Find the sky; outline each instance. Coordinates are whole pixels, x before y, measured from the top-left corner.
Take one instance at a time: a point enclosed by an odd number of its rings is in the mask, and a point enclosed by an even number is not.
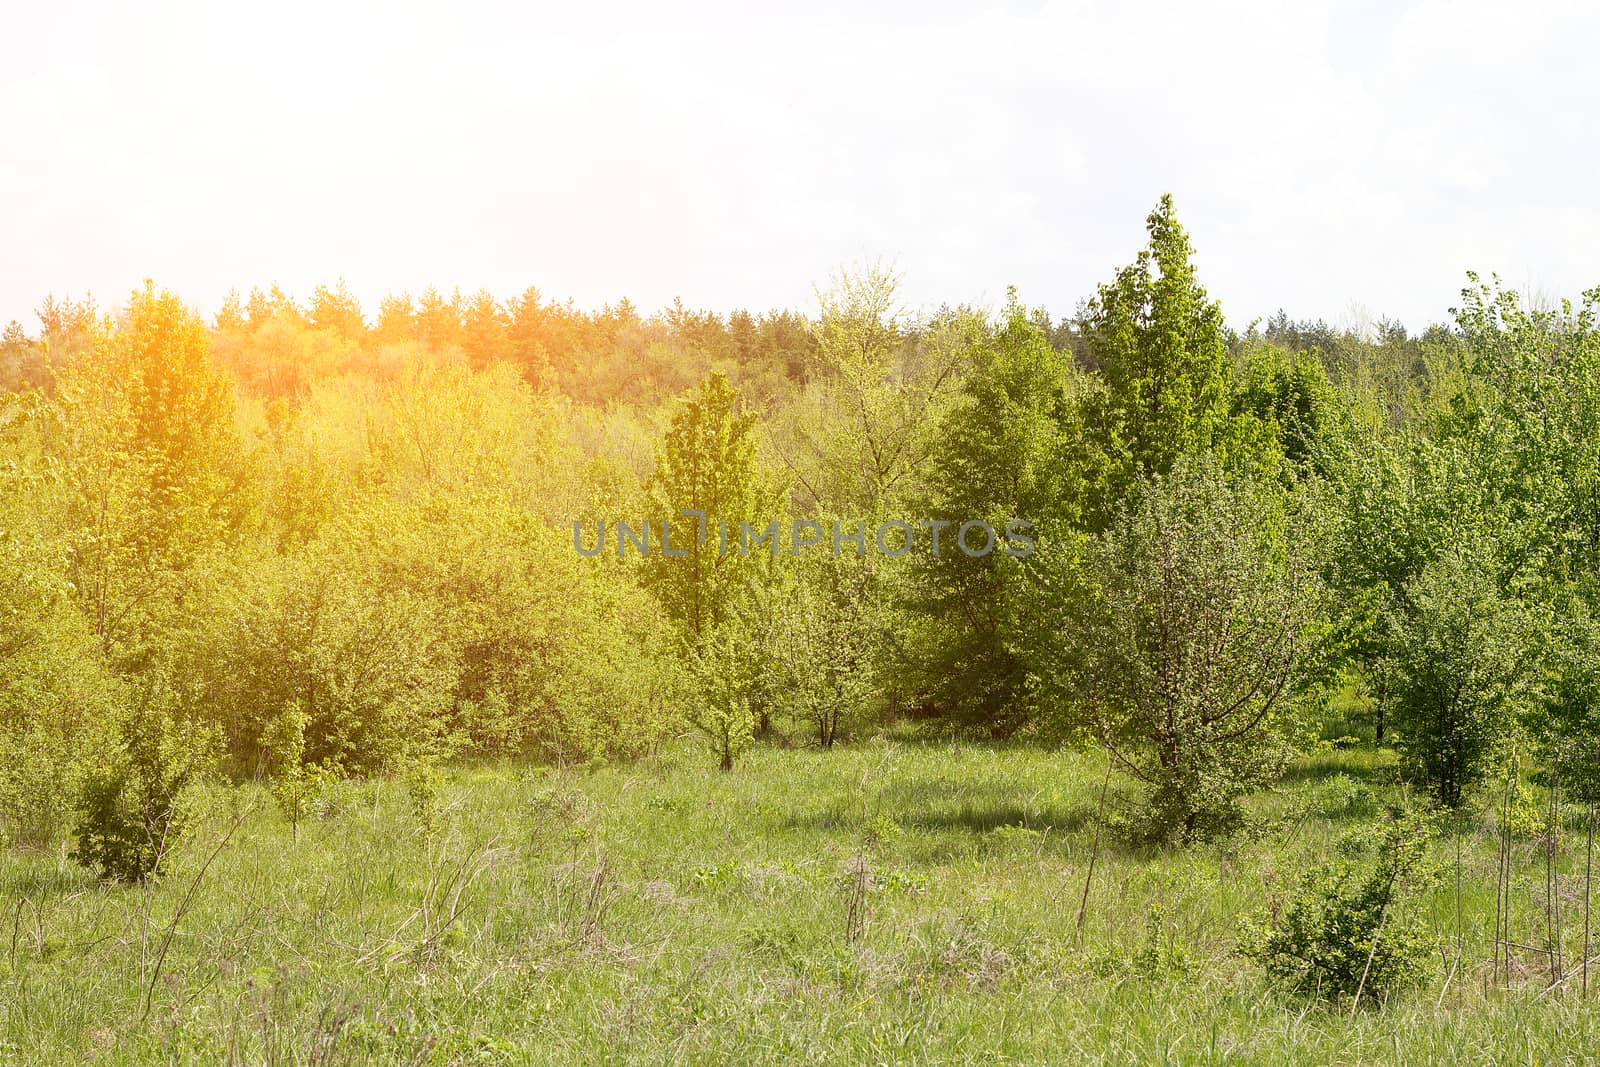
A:
[[[1067,315],[1141,247],[1145,214],[1169,191],[1197,247],[1200,277],[1237,328],[1276,312],[1348,326],[1388,317],[1415,328],[1446,319],[1471,268],[1550,298],[1600,285],[1600,76],[1592,62],[1600,5],[1453,0],[1262,3],[848,3],[685,5],[490,3],[80,3],[6,3],[0,32],[0,318],[38,327],[32,311],[48,293],[118,304],[147,276],[211,314],[229,290],[276,284],[297,295],[342,278],[372,311],[385,292],[484,288],[507,297],[533,284],[549,297],[595,308],[625,295],[645,311],[668,305],[810,309],[834,269],[873,260],[894,265],[913,309],[960,303],[996,307],[1013,284],[1025,302]]]

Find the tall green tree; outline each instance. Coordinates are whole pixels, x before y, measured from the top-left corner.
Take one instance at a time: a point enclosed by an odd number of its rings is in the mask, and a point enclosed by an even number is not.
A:
[[[134,293],[120,323],[100,326],[93,354],[64,371],[57,380],[52,456],[60,463],[67,489],[67,523],[74,533],[69,571],[74,589],[105,649],[137,657],[155,650],[151,621],[180,600],[174,595],[194,563],[236,531],[248,504],[231,383],[211,364],[205,325],[178,298],[149,284]]]
[[[695,640],[725,621],[746,583],[761,572],[764,556],[770,566],[771,552],[763,547],[741,552],[741,523],[763,532],[776,512],[776,495],[770,478],[758,461],[755,433],[758,415],[741,409],[737,396],[724,375],[715,372],[679,404],[658,453],[648,491],[651,550],[645,569],[647,583],[685,635]],[[671,529],[670,553],[664,535],[668,523]]]
[[[1038,567],[1048,557],[1076,552],[1083,494],[1084,440],[1077,393],[1081,386],[1068,355],[1052,346],[1037,313],[1020,304],[1013,291],[999,324],[970,351],[970,370],[939,427],[927,466],[927,489],[919,511],[942,525],[940,552],[934,553],[930,532],[917,531],[918,549],[908,557],[913,579],[903,599],[906,612],[916,623],[911,654],[921,688],[942,712],[985,733],[1007,734],[1021,726],[1033,714],[1039,668],[1030,656],[1031,636],[1039,630]],[[1025,522],[992,553],[973,558],[955,544],[962,523],[984,520],[1003,537],[1010,522]]]
[[[1177,219],[1170,194],[1147,217],[1148,246],[1089,302],[1080,323],[1088,361],[1104,388],[1085,397],[1084,417],[1093,448],[1086,516],[1090,529],[1102,529],[1143,478],[1167,473],[1180,456],[1213,450],[1231,465],[1261,463],[1264,450],[1259,424],[1237,420],[1230,411],[1229,336],[1220,306],[1199,283],[1190,238]]]

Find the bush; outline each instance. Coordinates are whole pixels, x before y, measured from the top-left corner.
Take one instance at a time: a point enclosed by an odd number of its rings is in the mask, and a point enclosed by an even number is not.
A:
[[[1320,592],[1303,539],[1279,491],[1225,475],[1212,460],[1181,461],[1169,478],[1147,481],[1134,505],[1085,549],[1080,573],[1072,560],[1063,560],[1060,625],[1048,631],[1059,678],[1065,683],[1062,705],[1073,709],[1146,791],[1145,808],[1133,821],[1140,834],[1153,840],[1188,840],[1218,836],[1238,826],[1240,797],[1277,776],[1292,753],[1297,737],[1295,700],[1318,666]]]
[[[1276,922],[1257,920],[1243,940],[1243,954],[1263,965],[1269,976],[1302,994],[1335,1000],[1360,996],[1378,1001],[1418,983],[1424,977],[1433,948],[1432,937],[1422,917],[1404,912],[1406,899],[1428,888],[1435,875],[1427,859],[1433,823],[1426,815],[1414,814],[1388,820],[1377,832],[1375,861],[1369,866],[1360,856],[1370,850],[1371,839],[1357,835],[1333,864],[1306,874],[1287,901],[1274,909]]]
[[[215,608],[188,638],[182,663],[197,680],[203,713],[227,728],[231,749],[246,774],[258,763],[274,722],[292,704],[305,714],[301,760],[310,769],[357,775],[398,772],[416,758],[437,762],[460,750],[495,756],[536,755],[563,763],[635,757],[658,744],[681,722],[674,704],[676,677],[660,608],[614,560],[582,560],[559,534],[502,502],[440,498],[402,504],[375,502],[331,518],[320,536],[291,553],[219,573],[213,585]]]
[[[215,763],[218,738],[214,731],[174,720],[160,694],[147,694],[119,725],[119,741],[105,762],[88,773],[79,798],[75,860],[95,870],[102,878],[132,884],[158,874],[164,860],[185,830],[185,794]]]
[[[71,605],[71,584],[64,578],[66,545],[45,535],[22,509],[27,494],[44,493],[43,483],[0,465],[0,839],[43,846],[53,841],[69,820],[71,802],[94,755],[102,750],[120,689],[104,665],[94,633]]]
[[[214,617],[196,624],[179,659],[181,671],[197,680],[196,711],[225,729],[239,768],[250,774],[261,762],[284,709],[298,707],[306,720],[299,732],[298,763],[356,774],[385,772],[402,765],[413,752],[440,747],[445,731],[455,668],[444,642],[440,613],[427,599],[406,588],[384,588],[361,561],[329,539],[292,556],[276,558],[217,577]]]
[[[1443,805],[1460,806],[1467,790],[1492,771],[1494,757],[1513,728],[1516,714],[1530,699],[1533,628],[1521,604],[1497,588],[1492,557],[1483,545],[1449,550],[1427,566],[1407,588],[1406,607],[1392,618],[1392,639],[1378,669],[1393,709],[1392,720],[1400,735],[1397,742],[1405,766]]]

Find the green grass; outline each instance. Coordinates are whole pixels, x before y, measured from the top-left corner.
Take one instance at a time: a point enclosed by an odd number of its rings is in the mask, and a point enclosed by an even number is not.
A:
[[[60,854],[0,857],[0,1063],[836,1063],[1513,1064],[1590,1063],[1600,1042],[1600,1000],[1542,993],[1543,954],[1522,951],[1523,976],[1506,989],[1487,988],[1497,846],[1488,822],[1462,836],[1462,937],[1456,938],[1455,839],[1440,844],[1448,875],[1424,907],[1443,938],[1435,975],[1426,988],[1351,1016],[1277,992],[1236,950],[1237,923],[1371,816],[1373,802],[1398,797],[1390,756],[1367,749],[1325,754],[1298,765],[1279,789],[1252,800],[1250,827],[1224,846],[1141,852],[1108,839],[1097,869],[1083,938],[1074,935],[1103,765],[1097,756],[969,746],[872,743],[831,752],[760,750],[726,776],[689,747],[631,766],[565,775],[511,767],[462,770],[444,787],[431,831],[424,828],[398,783],[347,786],[295,837],[268,795],[253,787],[219,794],[165,878],[150,889],[99,886]],[[1530,947],[1544,944],[1543,866],[1536,840],[1518,842],[1512,939]],[[1568,958],[1581,926],[1581,848],[1575,835],[1566,857]],[[241,808],[249,811],[182,907],[201,867]],[[863,884],[865,904],[852,939],[851,896]]]

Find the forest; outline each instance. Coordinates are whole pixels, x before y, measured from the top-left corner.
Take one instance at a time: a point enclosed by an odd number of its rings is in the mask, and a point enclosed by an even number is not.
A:
[[[906,308],[892,267],[862,262],[819,284],[805,310],[581,309],[540,295],[428,290],[363,308],[341,281],[293,296],[274,286],[231,297],[209,319],[152,281],[113,305],[55,296],[0,339],[0,1059],[18,1062],[344,1063],[755,1062],[1586,1063],[1600,1039],[1600,917],[1591,923],[1594,841],[1600,810],[1600,288],[1557,302],[1473,274],[1432,328],[1225,319],[1169,196],[1146,219],[1147,244],[1072,306]],[[992,532],[992,551],[966,551],[972,525]]]

